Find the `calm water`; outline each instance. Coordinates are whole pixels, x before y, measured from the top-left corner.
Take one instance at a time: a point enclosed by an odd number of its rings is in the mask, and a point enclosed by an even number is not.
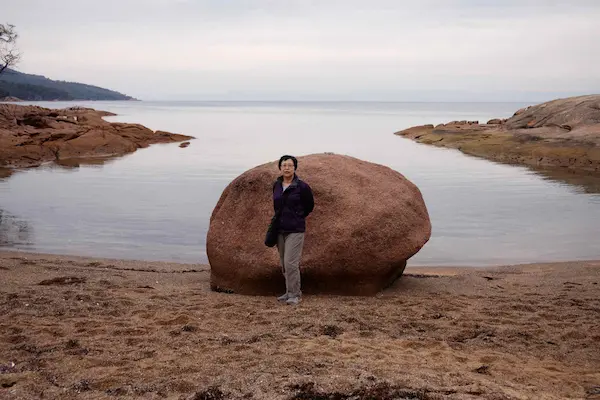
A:
[[[108,120],[141,123],[151,128],[188,134],[197,137],[187,149],[180,149],[177,144],[157,145],[103,164],[68,168],[56,166],[27,170],[0,181],[0,246],[30,251],[120,258],[206,262],[205,241],[210,215],[222,191],[231,180],[249,168],[288,153],[299,155],[321,152],[345,154],[386,165],[402,173],[420,187],[429,210],[434,233],[428,244],[410,261],[410,265],[479,265],[579,259],[600,259],[600,195],[586,192],[580,187],[549,180],[524,168],[497,164],[466,156],[457,151],[424,146],[396,136],[392,133],[417,124],[445,122],[456,119],[485,120],[495,117],[508,117],[525,103],[265,103],[201,102],[176,103],[142,102],[79,102],[75,104],[111,111],[120,114]],[[35,103],[51,107],[67,107],[75,103]]]

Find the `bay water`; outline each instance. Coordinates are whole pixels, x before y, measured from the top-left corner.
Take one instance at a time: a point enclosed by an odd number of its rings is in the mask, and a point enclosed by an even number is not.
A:
[[[179,148],[178,144],[158,144],[126,156],[95,163],[65,166],[52,165],[22,170],[0,181],[0,248],[38,252],[114,258],[207,263],[205,243],[211,213],[223,190],[236,176],[257,165],[278,159],[283,154],[302,155],[325,152],[344,154],[388,166],[402,173],[420,188],[429,211],[433,228],[432,237],[422,250],[409,261],[409,265],[453,265],[478,266],[550,261],[600,259],[600,194],[535,172],[525,167],[503,165],[464,155],[458,151],[422,145],[392,134],[397,131],[416,125],[462,120],[486,121],[492,118],[505,118],[529,103],[397,103],[351,102],[41,102],[33,104],[54,108],[84,106],[118,113],[107,120],[142,124],[150,128],[195,136],[188,148]],[[302,164],[297,174],[302,177]]]

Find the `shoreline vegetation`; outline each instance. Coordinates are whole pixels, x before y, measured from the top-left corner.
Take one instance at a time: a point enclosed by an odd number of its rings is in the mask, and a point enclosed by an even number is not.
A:
[[[549,263],[480,268],[409,267],[397,282],[374,297],[307,295],[297,308],[280,304],[271,296],[247,296],[210,291],[209,265],[115,260],[6,251],[0,253],[0,312],[7,317],[0,319],[0,392],[5,399],[40,398],[118,398],[230,399],[252,398],[289,399],[409,398],[430,399],[552,399],[600,397],[600,261]]]
[[[115,91],[88,84],[53,80],[40,75],[28,74],[8,68],[0,75],[0,101],[10,102],[25,101],[66,101],[87,100],[91,101],[100,100],[105,100],[109,101],[118,100],[137,100],[132,97]]]
[[[502,163],[527,166],[547,177],[575,184],[581,184],[592,192],[600,192],[600,95],[587,95],[556,100],[520,109],[509,119],[493,119],[481,125],[478,121],[453,121],[445,124],[416,126],[394,133],[398,135],[425,144],[441,147],[457,149],[466,154]]]

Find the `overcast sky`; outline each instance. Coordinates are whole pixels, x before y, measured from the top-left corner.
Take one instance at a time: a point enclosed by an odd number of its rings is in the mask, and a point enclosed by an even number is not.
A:
[[[600,93],[600,1],[504,0],[412,0],[119,0],[1,0],[0,15],[2,22],[16,24],[23,58],[18,70],[55,79],[83,82],[109,88],[146,100],[371,100],[394,101],[539,101],[570,95]]]

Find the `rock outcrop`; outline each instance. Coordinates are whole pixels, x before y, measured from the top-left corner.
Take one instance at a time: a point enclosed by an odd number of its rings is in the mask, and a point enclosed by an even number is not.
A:
[[[520,109],[509,119],[494,119],[485,124],[474,124],[467,121],[454,121],[447,124],[417,126],[395,133],[422,143],[443,147],[455,148],[467,154],[502,162],[544,167],[562,167],[575,171],[600,173],[600,95],[589,95],[556,100],[541,104]]]
[[[430,237],[431,226],[427,210],[419,189],[399,173],[384,166],[363,161],[351,157],[331,154],[318,154],[299,158],[298,176],[312,187],[315,199],[315,210],[307,219],[307,229],[301,265],[303,293],[330,293],[360,295],[373,295],[393,282],[402,274],[408,259],[420,250]],[[279,172],[275,161],[249,170],[231,182],[224,191],[212,214],[207,239],[207,253],[211,267],[211,285],[213,289],[245,294],[272,294],[284,292],[285,288],[277,250],[265,247],[263,243],[267,226],[273,213],[272,200],[272,185]]]
[[[101,117],[115,114],[86,108],[75,107],[57,110],[33,106],[23,106],[11,104],[0,104],[0,167],[12,168],[38,166],[47,162],[79,158],[109,157],[123,155],[155,143],[178,142],[191,139],[193,137],[158,131],[155,132],[139,124],[111,123],[106,121]]]

